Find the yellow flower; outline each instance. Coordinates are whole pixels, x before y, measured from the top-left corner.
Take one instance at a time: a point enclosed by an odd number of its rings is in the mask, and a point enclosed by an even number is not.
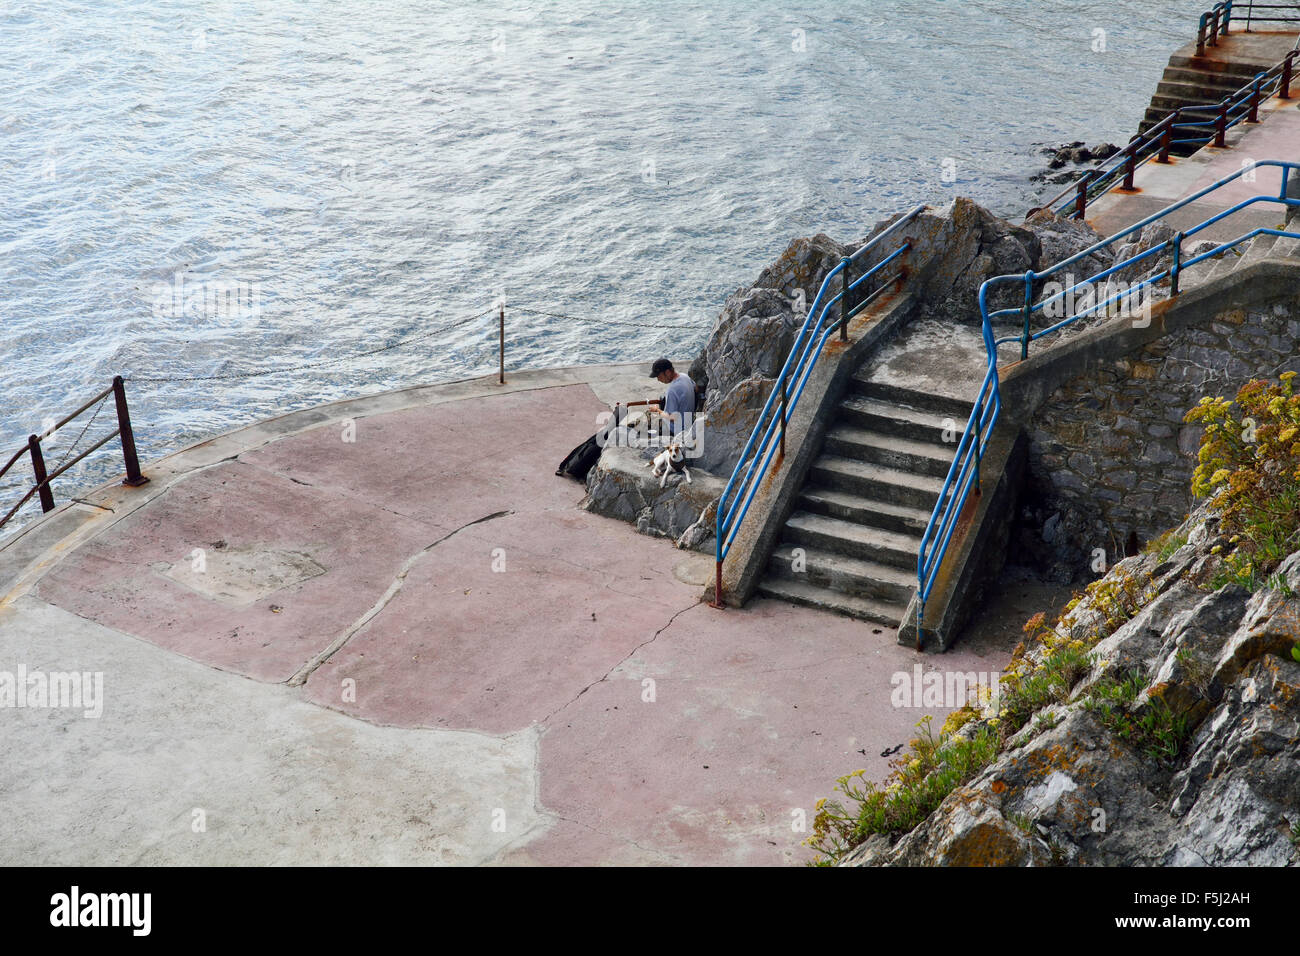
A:
[[[1231,474],[1229,470],[1225,468],[1220,468],[1212,474],[1209,480],[1209,485],[1213,487],[1227,481]]]

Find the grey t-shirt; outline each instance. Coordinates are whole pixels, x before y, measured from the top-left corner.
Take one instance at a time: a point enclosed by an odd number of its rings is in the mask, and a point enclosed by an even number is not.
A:
[[[677,430],[677,422],[689,428],[691,417],[695,411],[695,385],[687,375],[680,373],[667,387],[663,412],[667,416],[676,415],[680,417],[675,420],[670,418],[670,434],[675,434]]]

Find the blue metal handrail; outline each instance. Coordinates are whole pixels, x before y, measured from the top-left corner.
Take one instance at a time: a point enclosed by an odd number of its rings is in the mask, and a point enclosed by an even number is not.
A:
[[[1055,332],[1121,300],[1140,295],[1141,290],[1169,277],[1172,295],[1177,295],[1180,274],[1186,269],[1261,235],[1300,239],[1300,233],[1260,227],[1184,261],[1181,243],[1238,211],[1259,202],[1277,203],[1289,207],[1300,207],[1300,198],[1288,198],[1288,185],[1292,171],[1300,171],[1300,163],[1266,159],[1238,171],[1040,272],[992,277],[981,285],[978,297],[988,364],[984,381],[924,534],[918,556],[917,644],[921,644],[925,607],[936,582],[954,531],[973,487],[980,494],[980,464],[1001,409],[998,369],[998,346],[1021,341],[1021,360],[1027,359],[1029,342]],[[1261,167],[1279,167],[1282,179],[1277,195],[1260,194],[1244,200],[1149,249],[1132,256],[1038,303],[1032,302],[1035,284],[1135,233]],[[1125,290],[1093,304],[1038,332],[1030,333],[1030,318],[1054,302],[1065,299],[1084,286],[1092,287],[1125,268],[1166,252],[1171,254],[1171,266]],[[989,313],[988,294],[997,284],[1024,283],[1026,304],[1020,309],[1008,308]],[[997,339],[993,333],[993,320],[1018,315],[1024,318],[1023,334]]]
[[[857,290],[909,250],[911,240],[905,240],[899,247],[854,280],[850,268],[863,256],[916,218],[928,206],[919,204],[830,270],[824,278],[735,467],[717,506],[715,555],[716,561],[715,604],[722,605],[722,566],[779,446],[783,460],[786,423],[794,410],[828,338],[838,329],[843,339],[849,319],[869,303],[871,296],[865,296],[855,303],[849,294],[848,309],[835,309],[847,294]],[[827,294],[835,277],[841,278],[841,291],[828,298]]]

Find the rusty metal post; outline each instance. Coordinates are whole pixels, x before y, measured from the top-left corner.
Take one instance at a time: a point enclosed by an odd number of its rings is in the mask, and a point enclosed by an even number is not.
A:
[[[1131,141],[1125,148],[1125,170],[1122,188],[1126,190],[1134,190],[1134,179],[1136,164],[1136,144]]]
[[[1250,99],[1249,101],[1250,107],[1247,121],[1251,123],[1258,123],[1258,111],[1260,88],[1260,81],[1258,75],[1252,84]]]
[[[1227,123],[1228,101],[1226,97],[1219,105],[1219,110],[1216,122],[1216,134],[1214,142],[1215,147],[1223,148],[1226,144],[1225,139]]]
[[[139,465],[122,376],[114,376],[113,384],[121,444],[123,452],[126,474],[122,483],[131,486],[139,486],[149,481],[148,477],[142,475]]]
[[[1218,47],[1218,40],[1220,20],[1220,14],[1218,9],[1211,11],[1211,29],[1208,31],[1207,44],[1212,47]]]
[[[1292,61],[1297,52],[1293,50],[1286,55],[1283,62],[1278,95],[1280,99],[1290,99],[1290,86],[1293,68]]]
[[[1085,218],[1088,199],[1087,192],[1092,173],[1088,170],[1080,179],[1076,187],[1075,215],[1081,222]]]
[[[1163,164],[1168,164],[1170,160],[1169,156],[1172,143],[1172,136],[1173,120],[1179,114],[1176,112],[1164,120],[1164,127],[1161,133],[1159,154],[1156,161]]]
[[[499,384],[505,384],[504,369],[505,328],[504,305],[502,302],[499,306]]]
[[[1197,44],[1195,56],[1199,57],[1204,55],[1205,47],[1205,33],[1207,14],[1202,14],[1198,25]]]
[[[842,342],[847,341],[847,328],[850,288],[850,282],[849,275],[851,263],[850,258],[846,256],[841,259],[841,271],[842,289],[840,303],[840,314],[839,337]]]
[[[39,497],[43,512],[49,512],[55,507],[51,488],[47,482],[47,473],[40,445],[40,439],[35,435],[29,435],[28,445],[36,482],[39,489]]]
[[[722,597],[722,560],[717,560],[715,564],[715,592],[714,599],[710,606],[720,609],[725,609],[725,604]]]

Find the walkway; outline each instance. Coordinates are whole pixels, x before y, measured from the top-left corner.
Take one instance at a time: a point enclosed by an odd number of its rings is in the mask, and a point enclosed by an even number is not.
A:
[[[489,379],[401,391],[307,410],[222,436],[145,466],[153,481],[139,490],[110,485],[44,517],[0,549],[0,670],[103,672],[103,716],[87,719],[80,709],[6,709],[0,799],[8,833],[0,864],[615,863],[781,864],[810,857],[791,823],[846,773],[863,766],[878,780],[888,771],[882,752],[907,741],[920,715],[945,709],[891,707],[892,675],[912,668],[999,672],[1019,634],[1013,629],[974,637],[943,657],[919,656],[853,620],[760,599],[744,610],[717,611],[698,602],[711,561],[577,508],[584,489],[552,472],[611,400],[644,397],[658,388],[638,365],[517,373],[504,388]],[[1023,588],[1008,596],[1020,621],[1038,609],[1037,594]]]
[[[1296,76],[1290,100],[1269,99],[1260,106],[1258,124],[1244,122],[1226,132],[1224,149],[1208,146],[1187,158],[1172,157],[1169,165],[1150,161],[1136,171],[1133,193],[1115,189],[1093,201],[1088,208],[1087,222],[1103,235],[1111,235],[1255,162],[1269,159],[1300,161],[1300,76]],[[1246,176],[1200,201],[1188,205],[1165,220],[1173,229],[1187,228],[1214,215],[1236,202],[1261,193],[1277,195],[1280,185],[1280,171],[1275,167],[1260,168],[1251,182]],[[1197,239],[1229,240],[1260,226],[1277,227],[1286,218],[1282,206],[1261,203],[1235,214],[1197,235]]]

